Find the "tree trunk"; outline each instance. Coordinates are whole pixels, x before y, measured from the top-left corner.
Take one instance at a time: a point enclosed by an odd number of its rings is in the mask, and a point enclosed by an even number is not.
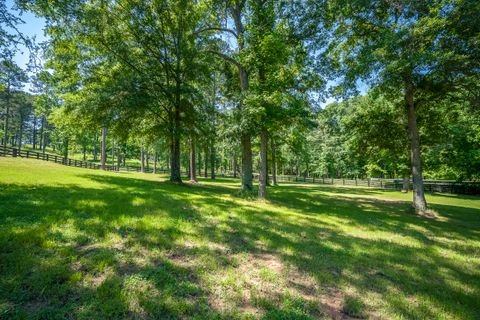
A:
[[[150,155],[150,154],[147,148],[146,157],[145,155],[146,161],[146,170],[148,173],[149,169]]]
[[[120,171],[121,162],[122,158],[122,152],[121,154],[120,150],[118,150],[117,157],[117,165],[116,170],[119,171]]]
[[[420,143],[415,111],[414,96],[414,90],[412,82],[408,80],[406,81],[405,98],[407,106],[408,116],[408,128],[411,145],[411,160],[413,184],[413,205],[417,213],[421,214],[425,213],[427,209],[427,205],[424,193],[423,178],[422,174],[421,159]]]
[[[19,130],[18,148],[19,151],[21,151],[22,145],[23,129],[23,117],[20,117]]]
[[[35,151],[36,147],[36,135],[37,137],[36,130],[36,126],[37,118],[34,114],[33,120],[33,124],[32,137],[32,147]]]
[[[83,146],[83,161],[86,161],[86,146]]]
[[[204,155],[205,153],[205,162],[204,173],[204,177],[207,178],[208,176],[208,148],[209,147],[205,146]]]
[[[403,178],[403,181],[402,192],[407,193],[408,193],[409,189],[409,176],[405,175]]]
[[[116,140],[112,139],[112,154],[111,152],[112,158],[112,168],[115,169],[115,141]]]
[[[9,100],[10,94],[8,91],[9,91],[7,88],[6,109],[5,119],[4,132],[4,147],[6,147],[8,142],[8,135],[9,125],[9,121],[10,111],[9,113],[10,107],[10,98]]]
[[[211,179],[215,179],[216,178],[215,174],[216,164],[216,153],[214,144],[213,139],[211,143],[210,156],[210,161]]]
[[[45,118],[42,114],[41,118],[41,122],[40,135],[40,142],[39,144],[40,148],[38,149],[42,149],[42,148],[44,141],[44,124]]]
[[[252,154],[251,137],[247,134],[243,134],[241,139],[242,157],[242,191],[253,191],[253,163]]]
[[[96,163],[97,159],[97,147],[98,139],[96,134],[95,133],[94,144],[94,151],[93,149],[94,160]]]
[[[144,146],[142,143],[140,151],[140,160],[141,170],[140,170],[143,174],[145,171],[145,157],[144,150]]]
[[[202,158],[201,154],[202,156],[201,148],[199,148],[198,159],[197,169],[198,171],[198,176],[200,176],[201,178],[202,172]]]
[[[47,143],[49,138],[46,131],[45,133],[44,131],[44,135],[42,149],[43,154],[45,154]]]
[[[153,174],[156,174],[157,167],[158,157],[158,153],[156,149],[154,152],[154,159]]]
[[[194,137],[190,138],[190,182],[192,182],[196,183],[197,181],[196,173],[196,169],[195,146],[195,142],[193,138]]]
[[[181,178],[180,165],[180,141],[179,137],[175,135],[172,139],[171,144],[171,155],[170,172],[171,176],[170,177],[170,181],[176,183],[180,183],[182,182]]]
[[[181,106],[177,105],[174,112],[173,116],[173,128],[171,140],[170,145],[171,156],[170,175],[170,181],[177,183],[182,183],[182,177],[180,171],[180,107]],[[179,104],[180,102],[180,97],[176,97]]]
[[[106,143],[107,129],[108,128],[104,127],[102,128],[102,132],[101,151],[101,168],[102,170],[106,170],[106,159],[107,155],[106,150]]]
[[[68,138],[65,138],[64,141],[64,148],[63,153],[64,153],[63,155],[66,160],[68,157],[69,140]]]
[[[258,194],[259,198],[264,199],[266,198],[267,193],[266,189],[268,181],[267,160],[268,133],[266,129],[262,129],[260,135],[260,140],[261,144],[260,149],[260,154],[259,177],[259,187]]]
[[[233,178],[237,178],[237,156],[236,151],[234,151],[233,158]]]
[[[274,186],[277,185],[277,174],[276,155],[276,147],[274,139],[272,137],[271,142],[271,152],[272,170],[272,181]]]
[[[300,175],[300,167],[299,160],[297,157],[296,164],[296,177],[298,178]]]

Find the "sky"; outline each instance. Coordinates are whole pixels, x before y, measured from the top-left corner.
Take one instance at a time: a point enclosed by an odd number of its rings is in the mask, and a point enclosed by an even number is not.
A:
[[[25,23],[17,26],[20,32],[28,37],[35,37],[36,42],[41,42],[47,39],[45,35],[43,30],[45,25],[45,19],[37,17],[33,14],[29,12],[24,12],[19,16]],[[29,59],[29,53],[25,47],[21,47],[18,53],[16,54],[15,59],[16,62],[20,67],[25,68],[28,63]],[[6,0],[6,7],[16,15],[20,15],[18,11],[14,11],[14,0]]]

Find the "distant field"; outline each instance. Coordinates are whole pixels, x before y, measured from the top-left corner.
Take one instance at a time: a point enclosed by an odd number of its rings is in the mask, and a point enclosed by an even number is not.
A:
[[[0,319],[283,319],[339,319],[362,318],[385,319],[480,319],[480,198],[442,194],[428,195],[427,200],[439,216],[434,220],[418,217],[410,209],[411,194],[356,188],[289,184],[269,188],[269,202],[253,201],[238,196],[239,181],[231,179],[203,180],[197,185],[172,185],[163,176],[137,173],[112,173],[68,167],[36,160],[0,158]]]

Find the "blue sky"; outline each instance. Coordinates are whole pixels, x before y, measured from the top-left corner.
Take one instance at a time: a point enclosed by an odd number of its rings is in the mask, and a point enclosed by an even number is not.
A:
[[[18,25],[18,29],[25,35],[29,37],[35,37],[37,42],[41,42],[47,40],[43,30],[45,25],[45,19],[37,17],[33,14],[29,12],[23,12],[19,17],[26,23]],[[29,53],[25,47],[21,47],[19,51],[15,56],[15,60],[20,67],[25,68],[29,60]],[[14,0],[7,0],[6,3],[8,9],[14,12],[15,15],[19,15],[19,11],[13,11],[14,7]]]

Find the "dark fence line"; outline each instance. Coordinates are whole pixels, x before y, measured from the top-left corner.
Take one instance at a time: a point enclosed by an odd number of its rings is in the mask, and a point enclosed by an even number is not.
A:
[[[285,176],[278,176],[276,181],[283,182],[299,182],[317,184],[339,185],[348,186],[359,186],[377,189],[394,190],[403,190],[403,179],[385,179],[379,178],[357,179],[339,179],[329,178]],[[426,179],[424,182],[424,188],[426,192],[436,192],[458,194],[467,194],[480,195],[480,182],[466,181],[461,182],[452,180],[430,180]],[[409,184],[409,188],[411,191],[413,187],[413,183],[410,179]]]
[[[25,158],[34,159],[52,162],[69,166],[84,168],[93,169],[101,169],[101,165],[85,161],[77,160],[56,155],[47,153],[39,152],[28,150],[23,150],[16,148],[12,148],[0,146],[0,156],[8,156]],[[111,171],[116,171],[116,167],[106,165],[104,170]]]
[[[100,164],[98,164],[86,161],[72,159],[63,157],[58,155],[28,150],[23,150],[15,148],[0,146],[0,156],[8,156],[25,158],[34,159],[52,162],[69,166],[92,169],[97,169],[97,170],[102,168]],[[110,171],[119,171],[123,170],[127,171],[140,172],[142,168],[138,167],[128,166],[120,167],[109,165],[105,165],[105,170]],[[167,173],[167,170],[157,168],[155,173]],[[149,173],[153,173],[153,168],[144,168],[144,172]]]
[[[378,189],[393,190],[402,190],[403,186],[403,179],[385,179],[379,178],[357,179],[340,179],[320,177],[304,177],[281,175],[277,175],[277,182],[284,182],[303,183],[333,185],[356,186]],[[21,150],[14,148],[0,146],[0,156],[9,156],[36,159],[76,167],[94,169],[101,169],[101,165],[89,162],[67,158],[57,155],[27,150]],[[458,194],[465,194],[480,195],[480,182],[466,181],[461,182],[452,180],[424,180],[424,187],[426,192],[436,192]],[[130,166],[122,167],[108,165],[104,166],[107,171],[117,171],[122,170],[140,172],[142,168]],[[233,172],[226,172],[216,175],[220,177],[233,177]],[[168,170],[157,168],[155,173],[168,173]],[[153,168],[144,168],[144,173],[153,173]],[[410,187],[412,190],[412,180],[409,181]],[[258,175],[255,175],[254,179],[258,179]],[[237,173],[237,178],[241,176]]]
[[[317,177],[305,177],[299,176],[277,175],[277,182],[283,182],[302,183],[331,185],[354,186],[365,187],[374,189],[395,190],[399,191],[403,189],[403,179],[390,179],[378,178],[356,179]],[[480,195],[480,182],[472,181],[436,180],[424,179],[424,190],[427,192],[436,192],[456,194],[461,194]],[[233,177],[233,172],[228,172],[218,175],[224,177]],[[411,179],[409,182],[409,190],[413,190],[413,183]],[[254,175],[254,179],[258,179],[258,174]],[[269,176],[269,180],[272,181],[272,176]],[[241,175],[237,173],[237,178]]]

